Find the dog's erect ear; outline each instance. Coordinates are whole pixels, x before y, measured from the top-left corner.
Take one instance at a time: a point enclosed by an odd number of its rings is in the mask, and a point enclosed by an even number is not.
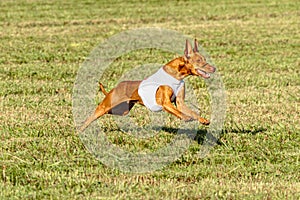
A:
[[[194,41],[194,47],[193,51],[195,52],[199,52],[198,46],[198,42],[196,38]]]
[[[184,54],[186,58],[190,58],[193,52],[192,47],[188,40],[186,40],[186,46],[184,52]]]

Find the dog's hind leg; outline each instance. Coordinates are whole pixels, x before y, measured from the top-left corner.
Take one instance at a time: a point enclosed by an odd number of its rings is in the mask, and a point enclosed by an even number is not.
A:
[[[98,106],[94,113],[89,117],[86,119],[84,123],[79,129],[80,132],[84,131],[90,124],[98,118],[105,114],[105,111],[103,107],[102,106]]]
[[[93,114],[89,117],[88,117],[80,128],[79,130],[82,131],[94,121],[105,114],[121,115],[125,115],[129,113],[130,109],[134,106],[135,103],[139,102],[138,94],[137,93],[137,89],[139,84],[138,80],[137,82],[124,82],[120,83],[117,87],[113,89],[108,93],[105,90],[102,84],[99,84],[100,90],[106,95],[103,100],[97,107]]]
[[[79,130],[82,131],[94,121],[105,114],[117,114],[117,112],[114,112],[114,108],[126,101],[126,99],[124,99],[118,95],[116,94],[115,89],[113,89],[108,93],[106,93],[106,95],[102,102],[99,104],[93,114],[85,120],[84,124],[81,126]],[[125,109],[124,113],[125,112],[130,112]]]

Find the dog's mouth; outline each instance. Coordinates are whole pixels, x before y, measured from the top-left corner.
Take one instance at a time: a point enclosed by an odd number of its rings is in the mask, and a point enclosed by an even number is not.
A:
[[[200,76],[203,76],[201,77],[208,79],[206,78],[210,78],[210,74],[200,69],[196,69],[197,74]]]

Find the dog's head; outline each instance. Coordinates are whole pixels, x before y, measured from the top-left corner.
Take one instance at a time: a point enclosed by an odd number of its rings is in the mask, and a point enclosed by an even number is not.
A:
[[[210,78],[210,74],[215,72],[216,70],[216,68],[209,64],[207,62],[204,56],[199,53],[198,47],[198,43],[196,39],[195,38],[194,44],[194,48],[192,48],[192,47],[188,40],[186,40],[186,46],[184,51],[185,69],[187,74],[190,75],[202,76],[204,78]]]

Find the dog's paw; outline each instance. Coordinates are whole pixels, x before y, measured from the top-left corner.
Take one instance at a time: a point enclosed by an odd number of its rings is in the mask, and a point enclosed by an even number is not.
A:
[[[204,125],[209,125],[210,123],[210,121],[206,119],[202,118],[199,118],[199,122]]]

